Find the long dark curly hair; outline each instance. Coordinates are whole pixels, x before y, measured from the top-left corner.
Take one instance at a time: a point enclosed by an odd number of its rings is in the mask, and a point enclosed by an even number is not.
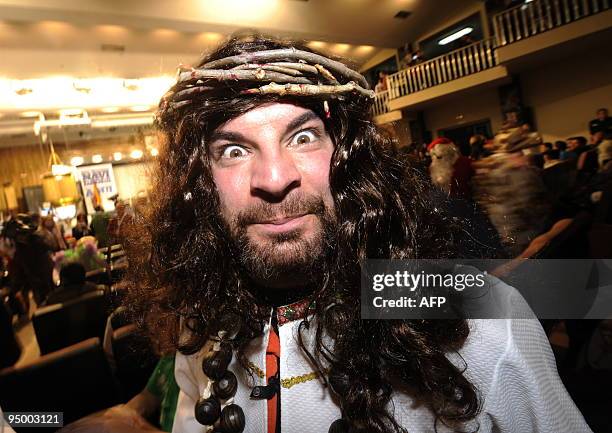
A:
[[[435,197],[427,180],[395,152],[392,139],[373,123],[368,99],[355,97],[329,100],[330,119],[325,114],[322,100],[315,97],[247,96],[240,94],[241,84],[219,85],[189,106],[173,111],[160,111],[157,121],[162,146],[154,168],[150,208],[139,217],[127,245],[130,268],[127,279],[130,289],[126,305],[162,351],[178,350],[185,354],[194,354],[231,319],[240,323],[240,331],[233,343],[242,367],[250,370],[244,352],[248,342],[261,335],[271,309],[253,289],[241,269],[219,209],[219,199],[210,171],[206,140],[218,126],[262,104],[277,101],[289,102],[309,109],[319,115],[335,145],[329,179],[337,222],[320,268],[321,279],[310,294],[312,316],[300,322],[300,338],[309,332],[316,335],[314,349],[299,339],[304,353],[316,367],[342,408],[343,416],[358,432],[407,432],[388,411],[393,391],[407,392],[430,408],[438,421],[457,429],[476,417],[480,408],[477,390],[463,374],[467,366],[457,366],[445,356],[460,349],[470,332],[466,320],[360,320],[360,264],[367,258],[399,259],[456,257],[474,252],[464,226],[445,214],[443,201]],[[312,51],[306,45],[258,35],[233,37],[199,64],[240,53],[289,47]]]

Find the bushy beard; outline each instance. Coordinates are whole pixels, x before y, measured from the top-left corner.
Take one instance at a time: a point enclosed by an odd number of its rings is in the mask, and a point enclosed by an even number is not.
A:
[[[321,274],[322,266],[328,255],[336,225],[334,213],[325,203],[321,196],[312,196],[294,195],[279,203],[261,202],[238,213],[228,223],[235,250],[235,256],[239,259],[241,266],[251,279],[262,282],[291,278],[295,278],[297,284],[301,285],[314,283]],[[267,236],[265,241],[252,239],[247,232],[248,226],[268,220],[278,215],[295,215],[298,214],[313,214],[317,220],[314,233],[306,235],[301,228]]]

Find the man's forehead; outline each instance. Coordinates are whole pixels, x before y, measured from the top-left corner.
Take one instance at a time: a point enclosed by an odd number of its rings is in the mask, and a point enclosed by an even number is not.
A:
[[[288,103],[268,103],[259,106],[227,122],[219,127],[216,131],[238,131],[244,128],[249,128],[276,125],[281,126],[285,126],[297,118],[304,117],[311,117],[314,119],[319,118],[312,110],[296,105]]]

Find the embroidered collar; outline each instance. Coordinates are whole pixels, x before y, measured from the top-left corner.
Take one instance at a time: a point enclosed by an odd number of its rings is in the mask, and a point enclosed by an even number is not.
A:
[[[314,302],[306,299],[284,306],[277,307],[277,315],[278,325],[281,326],[289,322],[302,319],[308,315],[308,313],[314,309]]]

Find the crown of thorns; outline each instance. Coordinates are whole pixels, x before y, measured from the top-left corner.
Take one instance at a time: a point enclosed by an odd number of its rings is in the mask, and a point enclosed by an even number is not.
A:
[[[363,76],[342,63],[318,54],[291,48],[246,53],[223,58],[209,62],[196,69],[191,67],[179,66],[177,85],[162,98],[160,110],[175,110],[193,102],[195,98],[218,87],[219,82],[229,86],[233,82],[263,82],[268,83],[260,86],[241,90],[240,93],[245,95],[266,94],[305,96],[326,96],[333,98],[352,94],[374,99],[374,93]]]

